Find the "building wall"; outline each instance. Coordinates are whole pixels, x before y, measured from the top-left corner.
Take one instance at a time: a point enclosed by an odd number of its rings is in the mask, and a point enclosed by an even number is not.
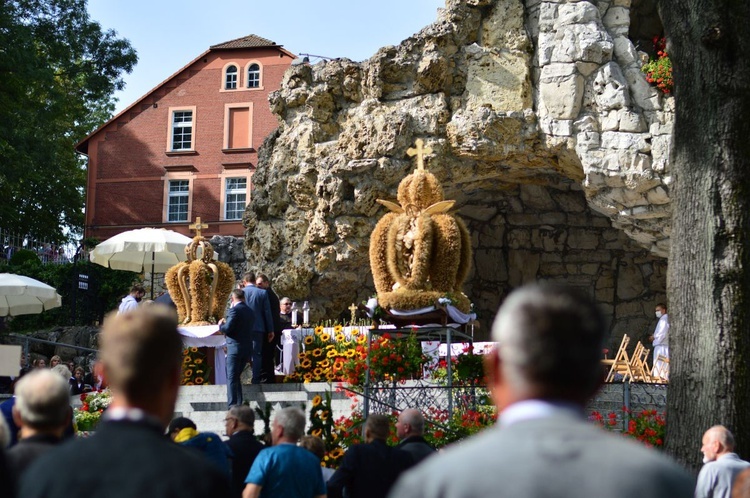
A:
[[[247,203],[250,199],[250,179],[257,164],[257,151],[266,136],[277,127],[277,119],[271,114],[267,94],[279,88],[282,77],[292,60],[290,56],[272,48],[211,51],[128,109],[92,136],[88,142],[89,168],[86,222],[86,235],[104,239],[124,230],[146,226],[163,226],[189,235],[188,225],[198,217],[209,226],[204,235],[243,235],[242,221],[223,221],[222,185],[225,177],[248,177]],[[165,223],[165,182],[171,178],[191,179],[191,199],[187,223]],[[238,105],[250,107],[250,148],[225,150],[228,107]],[[184,107],[193,109],[193,150],[189,152],[170,152],[172,110]],[[253,61],[261,65],[261,87],[246,89],[247,65]],[[229,63],[235,63],[239,69],[238,89],[224,90],[224,70]]]

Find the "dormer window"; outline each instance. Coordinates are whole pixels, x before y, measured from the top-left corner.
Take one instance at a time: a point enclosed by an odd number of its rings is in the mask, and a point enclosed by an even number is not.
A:
[[[260,88],[261,70],[259,64],[254,63],[248,66],[247,75],[247,88]]]
[[[238,70],[237,66],[233,65],[229,65],[226,69],[225,74],[225,89],[227,90],[236,89],[238,85]]]

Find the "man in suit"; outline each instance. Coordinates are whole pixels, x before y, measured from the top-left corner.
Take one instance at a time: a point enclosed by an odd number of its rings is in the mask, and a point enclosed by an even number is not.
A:
[[[118,315],[110,314],[104,322],[100,336],[100,357],[113,397],[112,403],[105,413],[95,435],[65,444],[47,453],[28,468],[21,481],[19,495],[28,498],[66,498],[72,496],[106,496],[110,498],[163,497],[200,498],[227,497],[229,492],[228,479],[201,457],[174,443],[164,436],[164,431],[173,414],[181,379],[182,343],[174,312],[161,305],[153,305]],[[84,472],[80,462],[86,462]]]
[[[487,430],[463,443],[429,459],[403,475],[390,496],[414,498],[448,496],[455,498],[472,496],[556,498],[577,497],[643,498],[670,497],[693,497],[693,479],[688,473],[664,455],[618,434],[607,433],[585,419],[584,406],[597,391],[602,381],[600,358],[607,327],[598,307],[588,298],[568,288],[551,286],[528,286],[512,292],[501,306],[493,326],[493,337],[497,344],[496,350],[486,355],[486,370],[489,387],[500,416],[497,426]]]
[[[232,406],[227,413],[225,419],[226,435],[230,437],[225,443],[232,452],[232,472],[231,493],[234,498],[241,498],[245,486],[244,482],[253,463],[258,454],[264,447],[254,435],[255,416],[252,408],[246,405]]]
[[[280,301],[278,297],[271,287],[270,281],[267,275],[259,273],[256,280],[256,285],[267,292],[274,325],[274,337],[272,341],[264,343],[262,355],[262,360],[261,383],[275,383],[275,359],[278,354],[282,332],[284,327],[281,318],[281,310]]]
[[[246,303],[252,311],[255,320],[253,325],[252,378],[252,383],[257,384],[261,383],[262,375],[262,351],[265,343],[269,343],[273,341],[274,335],[274,322],[269,300],[268,293],[264,290],[256,286],[256,275],[252,272],[248,272],[243,275],[243,282],[245,285],[243,289]]]
[[[704,465],[699,473],[695,493],[695,498],[729,498],[732,493],[733,484],[738,474],[744,470],[750,467],[750,463],[741,459],[734,451],[735,442],[733,434],[724,426],[716,425],[707,430],[703,436],[701,451],[704,456]]]
[[[226,318],[222,318],[219,322],[219,329],[226,337],[227,354],[226,363],[228,406],[230,407],[242,404],[243,400],[241,377],[242,371],[253,354],[255,348],[253,329],[255,317],[252,311],[245,302],[245,295],[241,289],[234,289],[231,293],[231,306],[227,313]]]
[[[61,441],[66,428],[70,426],[72,412],[70,405],[69,385],[60,375],[50,370],[40,369],[28,374],[17,383],[15,391],[16,401],[12,411],[14,421],[20,428],[20,441],[8,451],[8,463],[17,478],[39,457],[56,447]]]
[[[397,447],[411,456],[413,465],[419,463],[426,458],[436,453],[435,449],[427,443],[423,436],[424,432],[424,418],[421,412],[415,409],[406,409],[401,412],[396,423],[397,435],[401,441]]]
[[[390,421],[385,415],[373,414],[367,418],[364,429],[365,443],[352,446],[346,452],[339,467],[328,482],[328,498],[339,498],[343,496],[343,490],[347,489],[347,496],[354,498],[380,498],[385,496],[396,481],[400,473],[412,465],[412,459],[410,455],[396,448],[388,446],[386,442],[390,432]]]

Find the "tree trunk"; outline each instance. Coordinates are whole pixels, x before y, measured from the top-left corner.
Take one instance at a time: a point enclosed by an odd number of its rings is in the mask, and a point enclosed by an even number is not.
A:
[[[672,167],[675,179],[672,197],[674,211],[668,279],[671,367],[667,417],[667,451],[689,468],[699,469],[702,433],[712,425],[724,424],[736,435],[738,454],[750,458],[750,258],[750,88],[750,56],[744,51],[750,47],[750,2],[746,0],[661,0],[660,11],[669,43],[667,49],[674,66],[676,110]]]

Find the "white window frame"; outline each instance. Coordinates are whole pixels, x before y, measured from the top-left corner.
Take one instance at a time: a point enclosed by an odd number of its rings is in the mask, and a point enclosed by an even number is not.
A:
[[[224,221],[241,221],[246,206],[248,201],[248,195],[249,179],[247,175],[239,175],[230,173],[222,177],[222,215],[221,219]],[[228,213],[230,202],[229,196],[235,196],[237,195],[244,195],[243,207],[240,212],[239,217],[229,217]],[[230,190],[228,183],[232,180],[244,180],[245,185],[244,189],[235,188]]]
[[[192,208],[193,180],[194,176],[191,172],[182,172],[178,173],[169,173],[162,178],[164,182],[164,193],[163,214],[162,218],[165,223],[189,223],[191,218]],[[187,200],[186,220],[170,220],[170,207],[172,198],[184,197],[186,193]],[[188,192],[171,192],[172,182],[182,181],[187,182]]]
[[[250,90],[256,90],[263,89],[263,66],[260,61],[254,60],[248,62],[245,68],[245,72],[244,72],[246,79],[245,87]],[[257,85],[251,86],[250,68],[254,65],[258,65],[257,78]],[[255,79],[253,77],[253,82]]]
[[[169,107],[167,147],[167,152],[191,152],[195,150],[196,122],[196,106],[188,107]],[[190,142],[180,141],[184,145],[177,148],[174,147],[175,143],[176,131],[190,127]],[[177,122],[178,113],[187,113],[190,112],[190,121],[183,121]]]
[[[235,90],[239,88],[240,80],[240,76],[238,64],[230,63],[225,66],[223,74],[224,74],[223,90]],[[230,69],[234,69],[234,71],[230,73]]]

